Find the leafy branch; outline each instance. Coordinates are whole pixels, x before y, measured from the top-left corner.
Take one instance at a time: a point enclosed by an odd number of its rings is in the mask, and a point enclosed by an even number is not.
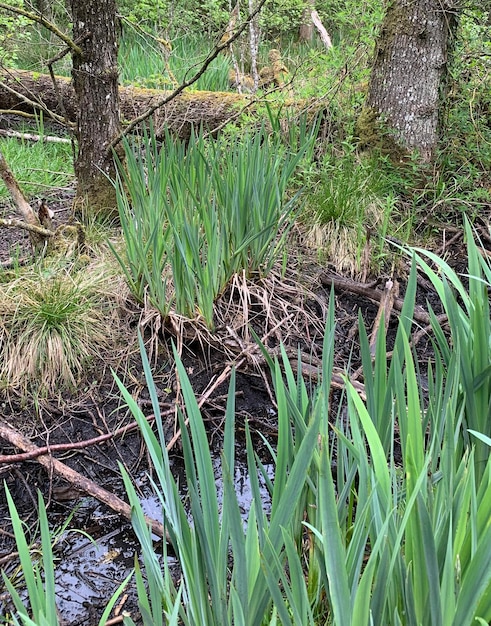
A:
[[[15,7],[6,3],[0,2],[0,8],[24,17],[41,25],[50,31],[63,41],[75,54],[83,56],[83,51],[77,44],[54,24],[48,20],[42,15],[36,12],[26,10],[19,7]]]

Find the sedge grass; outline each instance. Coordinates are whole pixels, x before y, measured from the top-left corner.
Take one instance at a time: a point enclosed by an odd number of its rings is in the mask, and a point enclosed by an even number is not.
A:
[[[405,241],[407,237],[403,226],[397,224],[397,198],[394,193],[390,179],[380,169],[375,159],[365,157],[358,159],[350,151],[345,155],[328,159],[312,177],[312,189],[306,199],[302,220],[305,225],[306,241],[309,246],[316,250],[321,258],[327,258],[340,272],[355,276],[360,274],[366,261],[364,254],[368,246],[370,250],[370,263],[374,266],[384,258],[383,240],[387,235],[398,236]]]
[[[51,393],[61,389],[74,389],[86,373],[86,369],[94,359],[102,359],[113,345],[117,323],[117,282],[107,275],[107,264],[95,263],[89,266],[81,267],[59,262],[43,263],[27,268],[19,269],[16,277],[4,285],[0,296],[2,315],[0,330],[1,344],[0,380],[7,389],[28,388],[39,393]]]

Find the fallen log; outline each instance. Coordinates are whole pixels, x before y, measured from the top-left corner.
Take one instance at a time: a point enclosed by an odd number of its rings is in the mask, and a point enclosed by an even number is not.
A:
[[[189,137],[191,126],[201,126],[210,131],[222,126],[230,119],[235,119],[244,107],[253,106],[251,99],[246,96],[234,93],[186,90],[171,101],[154,112],[152,120],[158,136],[166,126],[181,138]],[[34,113],[34,102],[37,106],[37,110],[52,111],[59,118],[65,115],[72,124],[76,119],[76,99],[70,78],[57,76],[58,96],[49,75],[20,70],[0,70],[0,109],[11,114],[17,111],[21,113]],[[121,119],[128,122],[142,114],[172,92],[126,86],[119,86]]]

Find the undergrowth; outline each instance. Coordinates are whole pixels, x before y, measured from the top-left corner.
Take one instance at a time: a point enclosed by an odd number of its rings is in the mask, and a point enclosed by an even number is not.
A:
[[[56,143],[44,141],[44,137],[48,134],[45,130],[45,125],[41,116],[32,127],[25,124],[18,132],[34,133],[39,136],[39,140],[33,141],[26,139],[1,139],[0,148],[8,164],[15,175],[25,194],[29,197],[55,197],[65,190],[72,191],[74,180],[72,160],[72,146],[68,143]],[[8,197],[8,190],[2,185],[0,189],[0,198]]]
[[[423,251],[410,251],[412,266],[390,361],[387,354],[385,334],[379,333],[373,356],[362,321],[359,328],[364,386],[362,395],[347,378],[337,415],[332,422],[330,407],[334,336],[334,297],[330,302],[324,340],[320,382],[311,391],[283,350],[274,359],[260,346],[270,368],[278,414],[278,440],[274,449],[264,437],[276,470],[272,480],[254,451],[250,430],[246,423],[247,460],[253,498],[246,522],[242,518],[233,483],[235,463],[235,374],[230,377],[220,469],[224,490],[220,503],[204,421],[184,366],[173,351],[185,407],[178,410],[190,508],[186,509],[168,457],[158,393],[141,336],[139,346],[156,426],[153,430],[137,402],[116,377],[121,394],[139,425],[152,465],[151,484],[159,501],[168,538],[160,548],[154,543],[138,496],[127,472],[121,469],[133,512],[132,523],[141,546],[141,560],[135,558],[134,574],[141,618],[145,626],[189,624],[217,625],[232,624],[336,625],[371,624],[422,626],[489,623],[491,616],[491,467],[488,411],[491,391],[487,385],[491,326],[488,308],[491,268],[472,238],[472,229],[467,226],[470,285],[466,289],[442,259]],[[435,338],[433,359],[428,365],[428,391],[421,394],[419,368],[410,345],[418,266],[426,271],[446,309],[451,327],[450,344],[438,319],[431,313],[431,331]],[[8,498],[33,618],[50,610],[50,626],[57,624],[53,564],[43,501],[39,503],[44,560],[32,573],[30,551],[12,501]],[[21,624],[44,624],[44,620],[32,621],[9,580]],[[258,477],[263,476],[271,499],[270,512],[263,510]],[[181,573],[176,579],[168,557],[171,549],[177,559]],[[115,592],[105,616],[123,588],[122,584]],[[122,623],[132,626],[137,622],[126,614]],[[468,395],[469,386],[479,397]],[[40,584],[43,569],[46,586]]]

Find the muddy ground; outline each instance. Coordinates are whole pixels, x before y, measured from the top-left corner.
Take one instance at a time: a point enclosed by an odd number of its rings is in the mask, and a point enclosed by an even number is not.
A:
[[[21,517],[32,532],[36,529],[38,488],[43,494],[56,540],[55,548],[58,604],[61,616],[68,624],[96,624],[110,596],[134,565],[134,556],[138,549],[130,524],[109,508],[48,471],[35,460],[7,462],[0,463],[0,477],[10,489]],[[111,433],[132,421],[108,369],[97,363],[76,393],[34,401],[11,393],[0,398],[1,419],[19,429],[37,446],[86,441],[106,433]],[[147,456],[138,432],[134,430],[99,444],[55,453],[55,457],[112,493],[125,498],[118,462],[123,464],[137,486],[148,515],[157,518],[161,515],[149,488]],[[234,361],[240,363],[237,379],[238,468],[236,475],[236,486],[246,515],[249,503],[247,472],[243,456],[242,426],[248,421],[252,430],[265,436],[274,446],[276,434],[276,410],[271,392],[272,382],[267,366],[238,353]],[[277,333],[267,339],[273,351],[281,337],[293,355],[300,344],[304,362],[312,362],[313,368],[305,367],[304,373],[314,385],[316,366],[322,351],[322,331],[331,288],[326,277],[332,269],[309,262],[290,283],[310,292],[302,301],[309,313],[302,330],[284,337]],[[335,345],[335,367],[353,374],[359,366],[357,323],[360,311],[370,333],[379,308],[378,302],[339,286],[335,293],[336,332]],[[198,400],[234,360],[233,354],[216,346],[204,350],[198,341],[184,347],[182,357]],[[175,411],[177,383],[170,355],[171,334],[160,331],[158,355],[153,354],[153,367],[163,412],[167,415],[166,430],[170,442],[176,431]],[[228,381],[226,377],[203,403],[202,409],[207,425],[212,448],[216,451],[217,469]],[[145,413],[150,416],[152,410],[135,341],[119,373]],[[13,576],[17,562],[3,487],[0,491],[0,567]],[[458,269],[465,270],[465,251],[462,238],[453,230],[439,238],[435,246]],[[21,246],[21,256],[29,253],[28,238],[13,230],[2,230],[0,234],[0,261],[5,261],[17,245]],[[428,282],[419,277],[417,302],[426,311],[428,301],[439,311],[437,298]],[[118,610],[128,612],[138,624],[138,613],[135,589],[130,585]],[[66,219],[70,196],[50,200],[58,219]],[[171,451],[171,461],[177,475],[182,475],[181,447],[178,438]],[[408,270],[407,262],[401,259],[396,270],[402,298]],[[422,337],[416,346],[422,362],[431,356],[429,337]],[[387,334],[390,351],[397,322],[397,313],[394,309]],[[20,451],[0,438],[0,455],[10,455]],[[8,609],[8,595],[0,582],[0,615]],[[298,307],[298,296],[293,288],[283,296],[294,307]],[[388,275],[373,278],[372,288],[382,290]],[[257,301],[256,330],[262,337],[260,306]],[[70,516],[69,532],[59,530]],[[333,415],[339,391],[333,390]],[[94,539],[94,543],[74,529],[82,530]],[[8,205],[3,205],[3,217],[9,214]],[[263,462],[270,462],[262,449]],[[450,248],[444,243],[453,238]]]

